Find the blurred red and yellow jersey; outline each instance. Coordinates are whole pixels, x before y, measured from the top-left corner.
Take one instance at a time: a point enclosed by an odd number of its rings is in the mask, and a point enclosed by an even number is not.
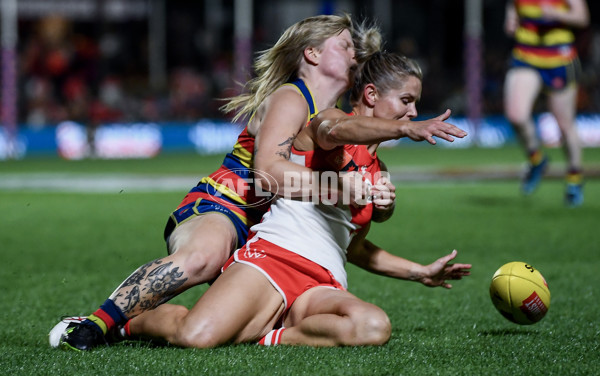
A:
[[[542,11],[543,7],[552,7],[565,13],[569,8],[568,2],[564,0],[514,0],[515,9],[519,18],[519,26],[515,33],[515,46],[513,50],[513,58],[539,68],[552,68],[567,65],[577,58],[577,52],[574,46],[575,36],[571,29],[559,22],[545,19]]]

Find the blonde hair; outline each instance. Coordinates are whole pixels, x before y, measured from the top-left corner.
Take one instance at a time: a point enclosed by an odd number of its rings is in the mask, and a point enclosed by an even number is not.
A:
[[[260,52],[253,66],[256,76],[247,82],[243,88],[243,93],[231,98],[225,98],[229,101],[220,108],[225,113],[237,110],[234,121],[252,114],[265,99],[279,87],[297,75],[305,49],[309,47],[320,47],[329,38],[340,34],[345,30],[353,31],[352,21],[348,13],[340,16],[334,15],[323,15],[311,17],[298,22],[287,29],[272,48]]]
[[[381,51],[382,45],[382,38],[380,30],[375,24],[369,24],[365,19],[361,23],[355,26],[354,31],[353,39],[355,47],[355,58],[359,65],[363,64],[366,61],[374,54]]]

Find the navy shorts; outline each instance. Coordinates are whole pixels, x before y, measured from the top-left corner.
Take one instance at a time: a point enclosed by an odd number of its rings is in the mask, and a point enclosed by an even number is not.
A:
[[[538,73],[542,79],[545,90],[554,91],[561,90],[569,86],[576,84],[580,75],[580,66],[578,58],[566,65],[553,68],[540,68],[517,59],[513,58],[511,64],[511,68],[517,68],[521,67],[530,68],[538,72]]]
[[[221,213],[228,217],[231,221],[235,228],[237,233],[237,243],[236,248],[240,248],[246,243],[248,236],[248,226],[241,218],[228,208],[218,203],[205,199],[200,198],[194,202],[192,202],[177,209],[170,215],[164,230],[164,238],[168,245],[169,238],[176,227],[190,219],[201,214],[214,212]]]

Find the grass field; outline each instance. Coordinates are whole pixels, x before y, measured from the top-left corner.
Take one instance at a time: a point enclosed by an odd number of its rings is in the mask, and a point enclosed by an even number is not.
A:
[[[379,277],[348,265],[350,292],[385,309],[394,326],[391,340],[386,346],[354,348],[259,347],[254,345],[230,346],[207,350],[154,347],[143,344],[114,346],[87,353],[73,353],[49,348],[46,334],[63,315],[90,314],[128,274],[141,264],[166,254],[161,232],[167,215],[182,198],[189,186],[154,191],[134,185],[112,186],[102,191],[78,192],[25,184],[35,178],[58,179],[67,184],[78,179],[97,181],[145,176],[151,179],[177,177],[194,184],[198,177],[217,167],[221,156],[169,155],[150,160],[116,161],[93,160],[69,162],[49,157],[0,162],[0,241],[4,266],[0,270],[0,375],[173,375],[194,374],[223,375],[510,375],[517,374],[564,375],[600,375],[600,321],[599,316],[600,250],[600,149],[585,149],[586,168],[590,173],[585,186],[585,203],[581,208],[569,209],[563,206],[563,181],[551,175],[531,198],[519,196],[517,175],[523,163],[517,148],[453,150],[424,146],[380,151],[397,180],[398,204],[394,218],[383,224],[374,225],[369,239],[388,250],[421,263],[429,263],[455,248],[460,252],[457,261],[473,264],[472,276],[454,283],[453,290],[431,289],[418,284]],[[487,293],[491,276],[497,268],[508,261],[525,261],[539,269],[547,280],[553,297],[550,309],[543,321],[531,326],[519,326],[504,319],[494,308]],[[191,306],[205,288],[197,287],[176,298],[175,302]],[[564,166],[560,150],[552,150],[553,175],[559,176]],[[425,171],[429,173],[426,179],[410,179],[410,175]],[[24,183],[2,186],[2,180]],[[503,174],[485,175],[492,170]]]

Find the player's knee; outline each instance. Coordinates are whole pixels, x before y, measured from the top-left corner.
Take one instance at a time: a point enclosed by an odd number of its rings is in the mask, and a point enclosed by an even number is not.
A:
[[[388,342],[391,336],[391,323],[386,313],[378,307],[374,307],[373,309],[364,310],[357,319],[356,334],[356,338],[358,341],[357,345],[382,345]]]
[[[189,279],[188,283],[193,285],[205,283],[215,278],[219,275],[221,267],[227,259],[219,255],[219,252],[212,252],[208,249],[199,249],[193,250],[191,249],[184,252],[179,252],[171,257],[175,260],[175,264],[180,265]]]
[[[182,325],[178,330],[176,342],[177,345],[183,347],[206,348],[215,347],[223,343],[219,337],[216,328],[217,326],[209,320],[196,320],[192,325]]]
[[[223,236],[210,239],[198,235],[193,236],[189,236],[183,240],[178,242],[178,246],[170,257],[176,260],[177,264],[182,265],[189,276],[193,280],[193,284],[204,283],[216,278],[220,273],[221,268],[227,260],[233,248],[229,239],[221,239]]]
[[[518,109],[510,108],[510,107],[506,109],[506,117],[509,122],[515,125],[526,124],[529,118],[529,114],[525,112]]]

